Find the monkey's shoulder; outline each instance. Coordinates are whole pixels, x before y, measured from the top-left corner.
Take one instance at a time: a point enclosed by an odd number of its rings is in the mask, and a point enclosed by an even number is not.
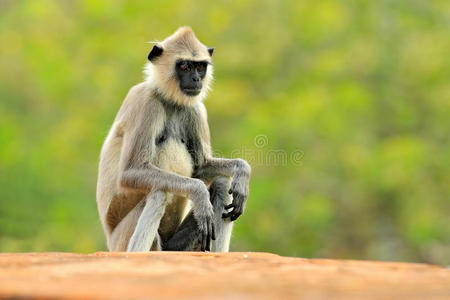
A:
[[[122,123],[131,127],[135,127],[138,123],[149,123],[160,122],[162,117],[164,114],[164,108],[158,100],[152,93],[151,89],[145,81],[132,87],[125,98],[117,114],[114,123]]]
[[[130,88],[125,98],[119,111],[126,109],[129,107],[142,106],[147,99],[151,98],[151,91],[147,84],[145,82],[141,82],[141,83],[135,85]]]

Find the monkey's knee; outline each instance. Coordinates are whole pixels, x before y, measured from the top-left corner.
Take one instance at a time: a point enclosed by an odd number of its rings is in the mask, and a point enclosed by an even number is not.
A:
[[[226,212],[224,207],[232,203],[232,197],[229,193],[230,188],[231,184],[231,178],[222,176],[219,176],[214,179],[210,185],[209,189],[210,195],[210,200],[212,204],[215,216],[215,226],[219,228],[224,221],[222,215]]]
[[[228,192],[230,188],[231,184],[231,178],[223,176],[217,176],[211,183],[209,189],[210,195],[210,199],[214,207],[221,206],[222,209],[224,204],[228,204],[231,202],[231,198]]]
[[[226,189],[230,187],[231,183],[231,178],[229,177],[222,176],[218,176],[214,178],[210,185],[210,190],[212,189],[214,190],[223,191],[223,189]],[[227,191],[228,193],[228,190]]]

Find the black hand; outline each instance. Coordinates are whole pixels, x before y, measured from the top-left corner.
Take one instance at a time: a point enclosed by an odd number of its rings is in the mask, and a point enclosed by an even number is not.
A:
[[[230,190],[231,194],[233,195],[233,199],[232,204],[225,206],[225,209],[232,209],[231,211],[227,212],[222,215],[222,218],[226,218],[230,217],[230,221],[234,221],[242,214],[244,210],[246,197],[240,193]]]
[[[202,221],[200,226],[201,236],[201,251],[210,251],[211,240],[215,240],[216,239],[215,235],[215,231],[214,224],[212,218],[207,218],[203,223]]]

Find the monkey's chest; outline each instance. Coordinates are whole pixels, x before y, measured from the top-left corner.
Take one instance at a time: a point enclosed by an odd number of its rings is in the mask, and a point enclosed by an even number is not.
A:
[[[153,164],[160,168],[183,176],[190,177],[192,176],[193,168],[193,163],[192,158],[185,144],[184,143],[173,138],[169,138],[162,143],[157,145],[156,154],[153,160]]]
[[[190,116],[188,108],[172,107],[166,107],[166,120],[163,129],[157,134],[155,139],[156,153],[153,163],[162,169],[187,177],[191,177],[193,172],[195,163],[197,160],[196,158],[200,149],[198,149],[197,135],[195,131],[195,127],[192,123],[193,118]]]

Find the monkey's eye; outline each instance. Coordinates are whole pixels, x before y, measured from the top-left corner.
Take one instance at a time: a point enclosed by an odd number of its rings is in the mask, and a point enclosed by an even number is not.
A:
[[[205,71],[206,67],[205,64],[198,64],[196,67],[196,68],[198,72],[202,72]]]
[[[188,63],[184,62],[182,62],[179,66],[180,70],[183,71],[187,71],[189,70],[189,66]]]

